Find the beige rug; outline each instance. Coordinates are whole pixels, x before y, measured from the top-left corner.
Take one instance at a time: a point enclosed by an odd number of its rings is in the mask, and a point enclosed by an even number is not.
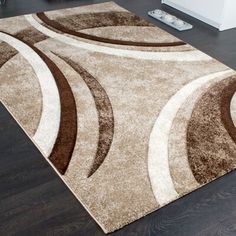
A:
[[[236,73],[219,62],[153,25],[136,16],[112,2],[101,4],[10,18],[0,20],[0,98],[58,174],[106,233],[114,231],[221,176],[234,169],[236,165],[236,99],[234,95],[236,88]]]

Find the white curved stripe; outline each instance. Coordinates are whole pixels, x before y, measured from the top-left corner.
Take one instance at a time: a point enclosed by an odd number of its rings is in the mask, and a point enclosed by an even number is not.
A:
[[[236,93],[235,93],[232,98],[231,100],[230,107],[230,112],[232,120],[234,124],[235,127],[236,125]]]
[[[32,67],[35,72],[40,84],[42,95],[42,112],[40,120],[39,125],[33,139],[47,157],[50,154],[58,133],[60,120],[60,100],[58,90],[53,76],[45,63],[37,53],[30,47],[19,40],[7,34],[0,32],[0,40],[4,41],[17,50],[28,62]]]
[[[139,59],[153,60],[168,61],[198,61],[211,60],[211,57],[198,50],[179,52],[159,52],[141,51],[121,49],[108,47],[99,45],[95,45],[90,43],[79,41],[73,38],[69,37],[64,34],[60,34],[53,31],[42,25],[31,15],[26,15],[25,17],[30,24],[39,31],[44,34],[52,38],[72,46],[96,52],[112,55],[132,58]]]
[[[149,142],[148,161],[148,170],[151,183],[154,195],[158,203],[162,206],[174,200],[179,197],[178,193],[175,190],[170,173],[168,159],[168,139],[169,133],[171,129],[172,123],[179,109],[185,100],[197,89],[207,82],[216,78],[220,76],[227,75],[233,71],[228,69],[227,71],[219,72],[199,78],[189,83],[179,90],[176,94],[172,96],[164,107],[161,111],[155,123],[151,133]]]

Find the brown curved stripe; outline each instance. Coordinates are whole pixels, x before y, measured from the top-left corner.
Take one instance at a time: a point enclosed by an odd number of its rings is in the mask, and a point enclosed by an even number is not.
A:
[[[79,73],[82,78],[90,90],[95,102],[96,108],[98,113],[99,131],[99,135],[96,154],[92,165],[88,174],[88,178],[89,177],[94,174],[101,165],[105,159],[110,149],[112,143],[114,132],[114,119],[112,107],[111,103],[108,96],[106,92],[97,80],[82,67],[78,64],[66,57],[61,56],[57,55],[59,57],[63,60],[69,65],[78,73]]]
[[[60,125],[58,135],[51,153],[49,157],[50,160],[56,168],[63,175],[66,171],[72,156],[76,140],[77,132],[77,118],[76,105],[72,91],[66,79],[63,74],[53,61],[50,59],[43,53],[38,49],[32,45],[32,47],[35,51],[45,62],[52,73],[55,79],[58,89],[60,98],[61,110],[61,114]]]
[[[223,91],[222,97],[221,100],[221,115],[222,123],[224,124],[225,128],[228,132],[230,136],[236,144],[236,127],[235,127],[231,116],[230,107],[231,101],[233,96],[236,91],[236,76],[231,77],[234,78],[235,81]]]
[[[100,27],[115,26],[139,26],[154,27],[153,23],[148,22],[142,18],[132,13],[128,12],[112,11],[108,11],[110,12],[102,12],[84,13],[72,15],[67,15],[64,17],[59,17],[55,20],[65,27],[71,29],[75,31]]]
[[[185,43],[181,41],[177,42],[165,43],[158,43],[140,42],[128,41],[122,40],[110,39],[97,36],[91,35],[84,33],[75,31],[65,27],[57,22],[48,18],[45,14],[46,13],[38,13],[37,15],[40,20],[41,20],[47,25],[51,27],[64,33],[68,34],[82,38],[91,40],[105,43],[122,45],[133,46],[152,47],[167,47],[180,46],[185,45]]]
[[[208,90],[199,100],[195,106],[190,120],[188,125],[187,134],[187,148],[189,164],[196,180],[201,184],[205,184],[222,175],[234,169],[236,165],[236,145],[232,138],[232,131],[235,132],[231,125],[230,110],[229,103],[232,96],[233,90],[235,91],[236,82],[234,77],[230,77],[217,83]]]
[[[25,44],[26,42],[29,44],[33,45],[33,44],[44,40],[48,38],[48,37],[36,30],[32,27],[33,28],[26,29],[19,32],[15,35],[16,38],[24,42]],[[15,49],[6,43],[5,42],[1,42],[0,45],[0,67],[1,67],[9,60],[18,53]]]
[[[18,53],[15,49],[6,43],[5,42],[1,42],[0,45],[0,68],[9,60]]]
[[[56,168],[61,174],[64,174],[69,164],[73,151],[75,144],[77,132],[77,121],[76,106],[73,94],[69,85],[66,79],[60,70],[53,61],[49,58],[41,51],[37,48],[21,39],[20,40],[24,43],[33,49],[42,59],[47,65],[54,77],[59,92],[61,108],[61,114],[60,125],[58,135],[51,153],[49,157],[50,160]],[[8,34],[13,37],[18,38],[12,35]],[[8,33],[2,32],[6,34]]]

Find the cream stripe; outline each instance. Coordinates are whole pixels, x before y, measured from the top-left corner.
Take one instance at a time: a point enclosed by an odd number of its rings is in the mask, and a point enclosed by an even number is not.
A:
[[[232,98],[230,105],[230,112],[232,120],[234,124],[235,127],[236,125],[236,93],[235,93]]]
[[[185,100],[197,89],[207,82],[216,78],[220,76],[226,75],[233,70],[226,70],[228,71],[219,72],[199,78],[187,84],[174,95],[170,99],[161,111],[155,123],[151,133],[149,142],[148,161],[148,170],[151,183],[154,195],[158,203],[162,206],[174,200],[179,197],[178,193],[175,190],[170,173],[168,159],[168,138],[171,128],[174,119],[179,109]]]
[[[7,34],[0,32],[0,40],[4,41],[16,49],[28,62],[31,65],[35,72],[40,84],[42,95],[42,104],[43,102],[42,112],[40,120],[39,125],[33,139],[47,157],[51,152],[52,148],[55,142],[59,128],[60,116],[60,100],[59,95],[56,84],[54,78],[49,69],[45,63],[37,53],[27,45],[15,38]],[[22,112],[27,112],[26,110]]]
[[[76,39],[69,37],[64,34],[57,33],[47,28],[42,25],[31,15],[26,15],[25,17],[29,23],[39,31],[44,34],[52,38],[75,47],[84,49],[96,52],[112,55],[132,58],[139,59],[153,60],[168,61],[198,61],[211,60],[211,57],[198,50],[179,52],[159,52],[141,51],[121,49],[113,48],[89,43],[76,40]]]

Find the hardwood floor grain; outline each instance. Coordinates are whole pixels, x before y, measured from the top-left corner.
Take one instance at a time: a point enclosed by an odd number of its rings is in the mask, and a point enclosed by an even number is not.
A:
[[[97,236],[105,235],[57,175],[2,104],[0,104],[0,236],[17,235],[22,236],[53,235]],[[236,172],[234,171],[227,175],[149,215],[111,234],[113,236],[190,236],[194,235],[203,236],[221,236],[236,235]],[[230,30],[221,33],[209,26],[184,14],[165,6],[161,6],[160,0],[132,0],[128,1],[122,0],[116,0],[117,3],[131,11],[145,18],[178,37],[232,67],[236,69],[236,29]],[[7,5],[0,7],[0,18],[23,14],[95,3],[105,1],[75,0],[7,0]],[[193,30],[180,33],[147,16],[147,11],[159,7],[175,14],[195,25]]]

